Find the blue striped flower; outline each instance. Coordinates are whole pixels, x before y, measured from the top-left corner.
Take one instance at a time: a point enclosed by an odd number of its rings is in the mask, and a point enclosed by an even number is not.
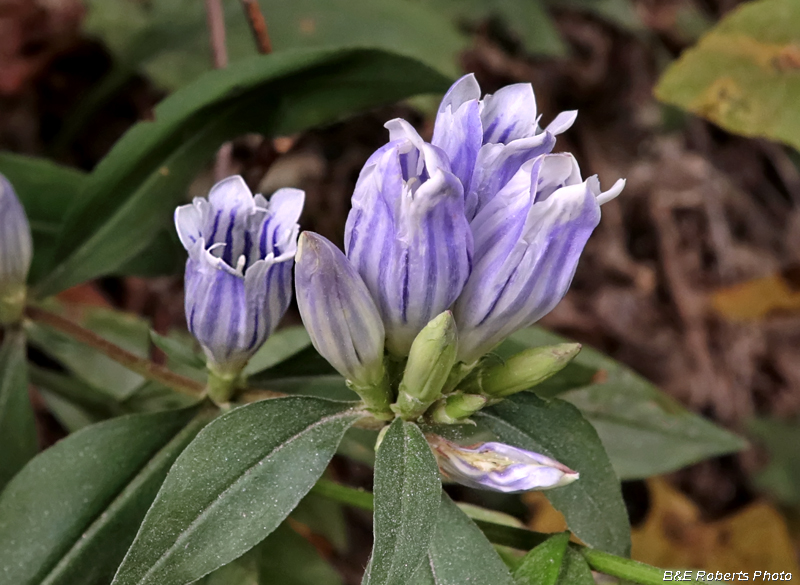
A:
[[[524,163],[542,154],[551,152],[555,144],[555,136],[569,129],[577,117],[577,111],[561,112],[544,130],[541,126],[532,85],[521,83],[507,86],[481,100],[481,89],[474,76],[470,73],[458,80],[448,91],[441,102],[435,123],[432,144],[442,149],[449,158],[453,171],[463,184],[465,196],[465,212],[470,221],[495,196],[516,173]]]
[[[440,470],[445,477],[457,483],[473,488],[511,493],[548,489],[565,486],[579,479],[579,473],[553,459],[533,452],[496,442],[488,442],[469,447],[464,447],[436,435],[427,435],[427,439],[436,457]]]
[[[217,183],[211,190],[208,199],[195,198],[192,204],[181,206],[175,211],[175,223],[181,242],[189,253],[185,273],[185,310],[189,329],[204,349],[213,372],[229,376],[237,374],[273,331],[288,307],[291,299],[291,271],[296,250],[299,227],[297,223],[304,203],[304,193],[296,189],[279,189],[268,202],[260,193],[254,197],[241,177],[234,176]]]
[[[467,364],[473,362],[491,350],[513,332],[531,325],[552,310],[567,292],[585,244],[600,220],[600,205],[614,198],[624,187],[624,180],[618,180],[610,190],[602,192],[596,176],[583,181],[576,160],[569,154],[551,154],[538,157],[523,164],[510,180],[480,210],[470,224],[475,240],[474,268],[453,309],[459,333],[459,359]]]
[[[9,181],[0,173],[0,325],[11,323],[19,320],[24,306],[27,275],[31,264],[33,251],[31,231],[25,211]]]
[[[447,157],[442,150],[424,142],[406,121],[398,119],[385,124],[390,131],[390,142],[373,154],[360,174],[352,200],[352,209],[346,222],[345,245],[347,256],[363,279],[377,306],[386,330],[386,345],[391,354],[407,356],[413,340],[429,321],[452,305],[467,280],[471,268],[472,236],[464,210],[464,199],[461,181],[452,172]]]

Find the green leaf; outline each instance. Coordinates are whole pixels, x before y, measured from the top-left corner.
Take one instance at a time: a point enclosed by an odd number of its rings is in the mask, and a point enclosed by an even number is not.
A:
[[[269,23],[281,23],[270,27],[270,36],[276,52],[302,48],[343,47],[378,47],[416,58],[448,74],[457,74],[457,55],[466,45],[466,38],[457,31],[455,24],[433,9],[410,0],[296,0],[292,2],[277,0],[261,0],[260,4]],[[126,71],[142,69],[158,84],[168,89],[177,89],[212,68],[208,51],[208,36],[203,5],[192,0],[160,0],[144,6],[121,0],[88,0],[89,14],[85,27],[91,33],[103,39],[121,65],[117,77]],[[257,54],[251,32],[240,6],[226,2],[227,49],[232,63]],[[119,87],[119,81],[112,77],[100,98]]]
[[[630,527],[618,480],[594,428],[588,423],[574,406],[561,400],[545,401],[531,393],[521,393],[475,416],[478,420],[487,426],[503,442],[551,457],[580,473],[580,479],[567,486],[544,491],[555,508],[562,512],[570,529],[586,544],[618,555],[627,556],[630,550]]]
[[[744,440],[691,412],[630,369],[585,345],[580,353],[564,370],[534,389],[536,394],[548,397],[556,395],[578,407],[595,428],[600,437],[617,474],[622,479],[636,479],[664,473],[689,465],[710,457],[737,451],[747,447]],[[517,332],[496,351],[500,357],[507,357],[527,348],[564,342],[564,338],[535,327]]]
[[[253,375],[273,367],[296,355],[311,345],[310,337],[303,326],[295,326],[279,330],[269,337],[264,344],[249,361],[243,372],[246,376]]]
[[[362,583],[372,585],[403,585],[423,562],[436,527],[436,520],[441,498],[441,482],[437,463],[423,434],[415,424],[396,419],[389,427],[377,452],[375,467],[374,494],[374,544],[371,558]]]
[[[751,137],[763,137],[780,141],[800,149],[800,109],[796,108],[800,97],[800,4],[795,0],[761,0],[744,4],[731,12],[692,48],[687,50],[664,73],[655,89],[656,97],[663,102],[677,106],[707,119],[729,131]]]
[[[272,532],[286,517],[319,478],[333,455],[344,432],[361,415],[352,411],[351,404],[306,397],[289,397],[258,402],[229,411],[206,427],[176,461],[146,517],[114,580],[114,585],[182,585],[193,582],[245,553]]]
[[[0,492],[11,479],[37,452],[37,437],[34,417],[28,395],[28,377],[26,357],[26,340],[23,332],[8,329],[0,347],[0,454]]]
[[[89,425],[127,413],[120,403],[107,393],[102,391],[83,381],[61,373],[29,364],[29,374],[31,383],[41,392],[51,411],[68,430],[72,432]]]
[[[204,371],[206,364],[200,353],[194,351],[190,338],[181,339],[171,336],[165,336],[151,330],[149,333],[151,341],[157,347],[172,361],[176,363],[192,369]]]
[[[586,560],[580,553],[571,547],[567,547],[564,555],[563,562],[556,585],[595,585],[595,581],[590,568]]]
[[[117,400],[122,400],[131,395],[144,381],[143,377],[133,372],[99,352],[80,343],[60,332],[32,321],[27,327],[27,333],[32,344],[57,360],[79,379],[100,390]],[[108,340],[141,357],[147,357],[149,348],[149,328],[147,323],[136,316],[102,308],[86,309],[79,323]]]
[[[197,416],[197,409],[154,414],[126,416],[92,426],[71,435],[36,457],[15,477],[0,496],[0,581],[17,585],[107,585],[122,558],[169,468],[184,447],[207,421],[206,416]]]
[[[550,537],[544,542],[533,549],[525,556],[519,567],[515,570],[514,575],[515,580],[524,585],[556,585],[568,545],[570,536],[567,531]]]
[[[481,531],[447,495],[442,492],[442,500],[439,510],[435,535],[429,548],[428,563],[424,563],[418,570],[411,581],[415,585],[463,585],[467,583],[502,585],[513,585],[514,582],[503,561]]]
[[[38,295],[50,295],[78,283],[110,273],[144,250],[161,228],[169,224],[175,205],[183,201],[190,181],[225,140],[251,131],[270,136],[287,134],[332,121],[359,110],[402,99],[419,93],[444,91],[449,80],[416,61],[377,50],[355,49],[286,52],[244,60],[226,69],[210,72],[165,99],[155,108],[155,121],[140,122],[126,133],[90,175],[79,205],[72,208],[58,243],[59,267],[38,286]]]
[[[455,20],[466,20],[475,22],[493,17],[501,19],[506,27],[522,41],[525,49],[530,53],[555,56],[566,54],[566,48],[548,11],[540,0],[425,0],[425,2],[449,15]]]
[[[254,386],[269,384],[277,380],[290,379],[299,379],[322,376],[341,377],[329,363],[312,347],[308,347],[288,357],[278,364],[267,369],[251,375],[248,379],[249,383]]]
[[[68,210],[78,204],[89,175],[77,169],[60,165],[46,159],[0,152],[0,170],[12,183],[26,211],[31,227],[34,244],[34,256],[28,279],[31,284],[35,284],[48,274],[51,269],[59,234],[63,227]],[[113,272],[117,275],[156,276],[173,274],[179,271],[185,261],[185,253],[171,225],[158,234],[145,251]]]
[[[282,523],[256,550],[258,557],[257,563],[259,576],[259,585],[342,585],[342,578],[331,566],[320,557],[313,545],[286,525]]]
[[[255,560],[249,554],[220,568],[201,579],[194,585],[260,585],[258,581],[258,574],[255,565]]]
[[[0,170],[12,184],[25,209],[31,226],[34,248],[34,256],[28,279],[29,283],[36,283],[50,271],[58,238],[67,210],[79,200],[87,175],[81,171],[56,164],[45,159],[30,157],[7,153],[0,153]]]
[[[787,421],[764,419],[754,419],[748,423],[747,428],[757,442],[763,445],[769,458],[769,463],[754,478],[756,485],[768,492],[784,504],[795,507],[800,505],[800,456],[796,447],[800,442],[800,421],[796,420],[791,422]]]
[[[325,538],[338,553],[345,553],[348,547],[348,529],[343,507],[339,502],[324,498],[312,491],[302,500],[291,514],[290,518],[309,528],[312,532]]]

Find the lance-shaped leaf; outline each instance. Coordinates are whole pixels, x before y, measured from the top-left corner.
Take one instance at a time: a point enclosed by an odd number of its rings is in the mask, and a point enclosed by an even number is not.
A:
[[[182,454],[172,468],[113,581],[114,585],[183,585],[191,583],[245,553],[268,535],[280,524],[320,477],[334,453],[345,431],[361,414],[353,411],[350,404],[308,397],[290,397],[259,402],[230,411],[210,424]]]
[[[443,76],[411,59],[376,50],[340,50],[288,51],[241,61],[227,69],[210,72],[167,98],[155,110],[155,120],[141,122],[128,131],[91,174],[78,203],[69,213],[58,245],[58,268],[39,284],[38,294],[50,295],[77,283],[110,273],[141,252],[169,221],[172,208],[184,199],[189,183],[223,141],[250,131],[270,136],[288,134],[340,118],[346,114],[421,93],[445,90],[447,83]]]
[[[570,529],[586,544],[619,555],[628,556],[630,548],[630,527],[618,480],[596,431],[574,406],[560,400],[545,401],[533,394],[521,393],[481,413],[480,420],[503,442],[552,457],[580,473],[580,479],[570,485],[548,491],[546,495],[556,509],[563,513]]]
[[[428,559],[417,571],[409,583],[416,585],[463,585],[468,583],[500,585],[515,585],[513,580],[501,558],[475,523],[443,492],[434,538],[430,545]]]
[[[282,524],[254,550],[259,578],[258,585],[268,585],[272,583],[283,585],[342,585],[342,579],[333,567],[321,558],[315,547],[286,524]]]
[[[570,537],[569,532],[563,532],[552,536],[542,543],[531,550],[523,559],[521,563],[514,572],[515,580],[526,585],[557,585]]]
[[[5,335],[0,351],[0,454],[0,491],[13,476],[37,453],[37,439],[33,414],[28,396],[28,377],[24,334],[20,331],[8,330]]]
[[[363,581],[364,585],[404,585],[424,560],[436,526],[436,520],[441,498],[441,483],[436,461],[423,434],[415,424],[395,419],[384,437],[377,454],[375,466],[375,481],[374,544],[371,558]]]
[[[0,496],[0,582],[18,585],[106,585],[113,575],[172,463],[209,418],[194,409],[121,417],[86,428],[64,439],[32,460],[11,482]]]

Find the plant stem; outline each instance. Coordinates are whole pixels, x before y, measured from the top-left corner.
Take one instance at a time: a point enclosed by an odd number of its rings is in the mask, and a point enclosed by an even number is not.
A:
[[[661,585],[664,581],[664,570],[630,559],[620,557],[595,549],[573,545],[584,557],[589,565],[593,570],[643,585]],[[693,579],[685,582],[703,585],[704,582]]]
[[[571,545],[581,553],[593,570],[643,585],[658,585],[663,584],[664,570],[643,563],[572,543]],[[522,550],[529,550],[544,541],[549,535],[524,529],[507,526],[484,520],[473,519],[489,540],[494,543]],[[311,491],[327,498],[364,510],[373,511],[373,494],[367,491],[348,487],[329,480],[320,479]],[[693,580],[686,582],[702,585],[701,581]]]
[[[38,307],[28,305],[26,309],[26,316],[34,321],[42,323],[67,335],[80,342],[93,348],[132,371],[181,393],[198,398],[202,397],[205,392],[205,386],[201,383],[177,374],[158,364],[129,352],[95,333],[59,315]]]
[[[270,54],[272,51],[271,39],[270,39],[266,22],[258,4],[257,0],[240,0],[243,7],[249,24],[256,42],[257,47],[260,54]]]

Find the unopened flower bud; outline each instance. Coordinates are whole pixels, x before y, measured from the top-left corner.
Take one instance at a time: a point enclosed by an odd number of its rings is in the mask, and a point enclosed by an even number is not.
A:
[[[542,490],[565,486],[579,479],[579,474],[554,459],[532,452],[497,442],[482,443],[471,447],[464,447],[436,435],[428,435],[427,439],[437,459],[440,470],[444,476],[460,484],[470,487],[508,493],[515,493],[533,490]]]
[[[487,404],[487,397],[475,394],[465,394],[458,392],[449,395],[440,400],[431,413],[431,418],[434,422],[442,424],[456,424],[462,422],[473,414],[477,412]]]
[[[364,282],[345,256],[336,246],[320,235],[306,231],[300,237],[296,262],[295,278],[298,307],[304,324],[315,348],[348,382],[351,388],[358,393],[373,412],[392,414],[389,410],[389,388],[383,362],[385,330],[376,306]]]
[[[413,420],[421,416],[434,401],[440,397],[443,387],[455,362],[457,350],[457,331],[451,311],[445,311],[427,324],[413,341],[403,377],[399,387],[398,401],[394,408],[405,420]]]
[[[19,321],[24,309],[26,290],[26,281],[32,258],[32,239],[29,223],[24,209],[10,183],[4,176],[0,175],[0,325],[10,324]]]
[[[495,398],[502,398],[535,386],[563,369],[580,351],[582,345],[575,343],[565,343],[557,345],[532,348],[519,353],[510,358],[503,363],[480,370],[459,386],[462,391],[479,393]]]

